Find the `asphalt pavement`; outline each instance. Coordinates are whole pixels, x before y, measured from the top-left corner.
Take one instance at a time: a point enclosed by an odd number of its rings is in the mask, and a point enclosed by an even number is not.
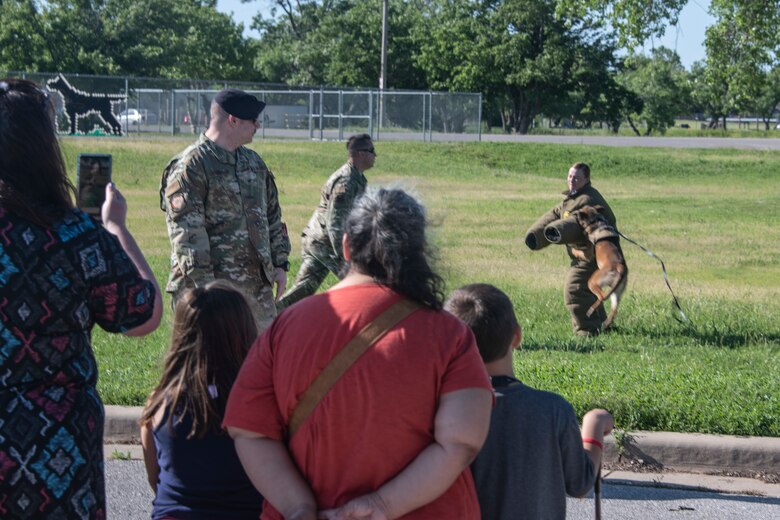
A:
[[[633,478],[629,480],[613,474],[605,477],[600,498],[603,519],[673,520],[777,520],[780,516],[780,485],[774,485],[775,495],[748,494],[757,481],[753,479],[732,479],[731,485],[733,489],[744,489],[738,493],[727,493],[700,489],[701,485],[717,485],[716,478],[704,476],[696,476],[696,485],[671,483],[672,479],[687,476],[682,474],[644,474],[645,480]],[[137,520],[150,518],[153,494],[146,480],[143,462],[139,460],[106,460],[107,520]],[[571,520],[585,520],[594,518],[595,498],[591,496],[579,499],[567,498],[567,518]]]
[[[667,519],[780,519],[780,438],[671,433],[667,432],[626,432],[624,444],[619,450],[612,435],[605,439],[605,467],[603,471],[602,518],[640,519],[644,520]],[[141,407],[106,406],[105,444],[108,519],[131,520],[149,518],[153,496],[146,479],[139,439],[138,419],[141,412]],[[585,499],[567,499],[567,518],[577,520],[594,518],[594,499],[592,495]]]
[[[780,138],[746,137],[689,137],[643,136],[577,135],[532,135],[510,134],[475,134],[435,133],[431,136],[425,136],[421,133],[409,132],[381,132],[373,141],[401,141],[464,142],[482,141],[489,142],[546,143],[558,144],[618,147],[662,148],[687,148],[763,150],[780,150]],[[302,140],[310,139],[308,130],[273,129],[261,129],[255,138],[259,141],[267,141],[297,139]],[[155,136],[155,139],[185,141],[193,140],[193,134],[180,133],[174,136]],[[338,141],[339,134],[338,130],[325,130],[322,138],[327,141]],[[145,133],[131,133],[126,138],[133,139],[149,139]],[[313,139],[318,140],[321,134],[316,130]]]

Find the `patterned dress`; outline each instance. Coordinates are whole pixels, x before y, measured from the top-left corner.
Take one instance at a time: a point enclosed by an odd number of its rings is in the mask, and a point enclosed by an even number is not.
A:
[[[145,323],[153,312],[154,290],[151,282],[143,280],[115,237],[81,211],[74,210],[51,229],[42,228],[0,208],[0,398],[0,518],[101,519],[106,517],[103,469],[103,440],[104,408],[96,390],[97,368],[90,342],[92,326],[97,323],[107,331],[120,332]]]

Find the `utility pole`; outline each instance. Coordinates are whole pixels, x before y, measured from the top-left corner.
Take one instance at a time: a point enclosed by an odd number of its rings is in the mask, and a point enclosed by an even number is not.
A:
[[[378,128],[381,128],[383,123],[383,95],[386,84],[387,66],[387,47],[388,37],[387,33],[388,25],[388,0],[382,0],[383,5],[382,22],[382,34],[381,57],[379,84],[379,123]]]

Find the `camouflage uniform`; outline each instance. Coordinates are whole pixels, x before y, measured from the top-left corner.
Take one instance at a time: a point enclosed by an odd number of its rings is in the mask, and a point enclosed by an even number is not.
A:
[[[366,190],[367,180],[363,173],[348,162],[333,173],[323,187],[319,204],[302,234],[302,263],[294,283],[277,304],[279,310],[289,306],[307,296],[314,294],[326,277],[329,271],[341,278],[344,274],[342,270],[344,263],[342,248],[342,240],[345,222],[354,202]]]
[[[595,249],[592,243],[583,235],[581,241],[566,245],[568,254],[571,259],[571,266],[567,273],[564,285],[564,301],[571,315],[572,326],[576,334],[583,335],[591,335],[600,332],[601,325],[606,318],[606,313],[602,304],[590,317],[586,317],[586,312],[596,301],[596,297],[589,289],[587,284],[590,277],[598,268],[595,259]],[[579,191],[572,196],[568,190],[563,192],[564,200],[549,212],[553,220],[570,217],[573,212],[587,205],[593,206],[600,205],[604,207],[604,215],[610,224],[617,230],[615,215],[601,194],[589,182]],[[583,253],[587,260],[578,259],[571,252],[575,249]]]
[[[276,267],[286,267],[290,248],[286,227],[282,221],[277,188],[272,174],[258,154],[243,146],[232,152],[223,149],[202,134],[197,142],[172,159],[164,171],[161,183],[161,207],[166,213],[167,228],[172,247],[170,274],[166,289],[176,300],[183,289],[201,286],[217,278],[229,280],[257,302],[256,315],[259,325],[264,328],[276,315],[272,286]]]

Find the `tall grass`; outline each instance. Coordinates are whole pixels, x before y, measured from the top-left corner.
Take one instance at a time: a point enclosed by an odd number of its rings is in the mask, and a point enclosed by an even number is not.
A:
[[[629,148],[509,143],[434,144],[378,141],[376,167],[367,173],[371,185],[398,185],[416,191],[428,207],[432,223],[431,234],[449,290],[476,281],[496,284],[511,296],[524,331],[524,350],[515,355],[518,376],[529,385],[562,393],[580,414],[597,405],[612,410],[620,428],[780,436],[780,302],[776,301],[780,284],[780,192],[780,153],[763,151]],[[560,200],[569,164],[580,160],[591,164],[594,185],[605,195],[617,215],[620,230],[664,259],[672,285],[690,321],[681,324],[657,261],[630,244],[623,244],[631,276],[614,332],[596,338],[578,339],[572,335],[562,296],[563,277],[568,264],[564,248],[554,245],[533,253],[522,244],[523,234],[536,218]],[[68,164],[74,165],[78,152],[114,153],[115,181],[131,202],[129,224],[163,286],[167,277],[169,246],[158,198],[159,177],[168,160],[188,143],[180,139],[147,140],[111,138],[64,140]],[[291,278],[300,263],[299,234],[317,203],[322,182],[345,161],[344,143],[264,142],[253,144],[275,173],[293,246]],[[156,381],[170,330],[168,308],[162,328],[141,340],[94,332],[94,344],[100,367],[100,391],[108,404],[141,404]]]

